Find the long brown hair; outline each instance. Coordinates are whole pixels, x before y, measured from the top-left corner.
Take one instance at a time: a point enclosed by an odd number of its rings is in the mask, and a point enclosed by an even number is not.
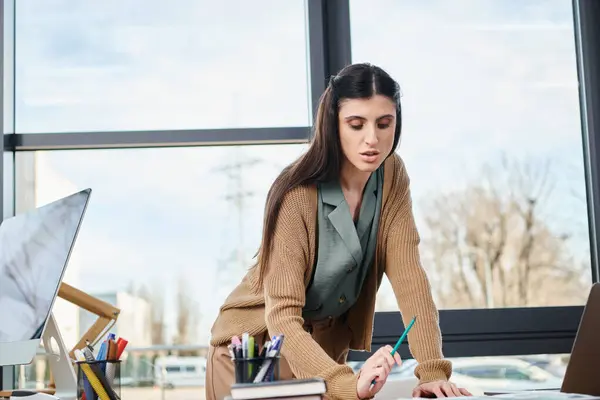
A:
[[[343,158],[338,130],[338,114],[340,102],[345,99],[369,98],[377,94],[386,96],[396,103],[396,124],[395,135],[391,155],[395,150],[399,141],[401,130],[400,86],[385,71],[378,67],[367,63],[348,65],[330,79],[328,86],[320,98],[313,130],[313,136],[307,152],[285,168],[275,180],[268,193],[266,203],[261,245],[258,254],[257,267],[262,269],[264,263],[268,262],[272,247],[273,232],[275,228],[278,216],[285,194],[297,187],[304,185],[310,185],[339,178]]]

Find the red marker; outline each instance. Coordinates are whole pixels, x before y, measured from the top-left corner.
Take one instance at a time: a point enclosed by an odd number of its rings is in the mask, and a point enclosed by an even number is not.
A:
[[[120,338],[117,341],[117,360],[120,360],[122,354],[124,350],[128,343],[128,341],[124,339]]]

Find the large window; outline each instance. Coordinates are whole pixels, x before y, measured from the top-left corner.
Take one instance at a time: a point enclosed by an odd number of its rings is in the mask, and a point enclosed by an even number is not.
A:
[[[502,0],[442,1],[381,1],[376,8],[368,0],[350,0],[353,62],[369,61],[386,69],[401,85],[404,111],[403,136],[399,151],[405,160],[411,177],[413,199],[417,221],[422,237],[422,259],[431,279],[438,304],[442,308],[549,306],[583,304],[590,286],[590,255],[572,5],[568,0],[508,3]],[[388,285],[379,302],[379,310],[396,310],[397,306]],[[393,24],[379,23],[381,9]]]
[[[152,130],[262,127],[267,126],[305,126],[310,118],[309,107],[304,0],[179,1],[175,5],[161,0],[109,1],[64,1],[50,0],[41,2],[17,2],[15,39],[16,55],[16,131],[20,133],[127,130]]]

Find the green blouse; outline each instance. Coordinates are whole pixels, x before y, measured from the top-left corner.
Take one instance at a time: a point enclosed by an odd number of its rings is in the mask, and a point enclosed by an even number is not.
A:
[[[373,261],[376,247],[383,188],[383,168],[379,168],[370,176],[365,187],[358,220],[355,225],[339,181],[325,183],[318,186],[318,240],[317,259],[311,282],[307,290],[303,315],[304,319],[319,319],[339,316],[346,312],[357,300],[367,273]]]

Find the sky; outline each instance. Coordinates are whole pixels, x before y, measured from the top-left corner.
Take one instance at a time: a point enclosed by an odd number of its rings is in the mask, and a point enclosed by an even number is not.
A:
[[[307,31],[304,1],[203,1],[181,0],[168,4],[161,0],[96,1],[50,0],[42,2],[21,2],[17,5],[15,107],[17,133],[305,126],[310,120]],[[400,84],[402,90],[403,135],[399,151],[409,170],[418,226],[424,231],[422,205],[431,195],[460,188],[477,178],[484,163],[496,161],[503,154],[538,164],[550,159],[556,187],[548,214],[550,223],[558,228],[578,226],[576,250],[583,259],[589,254],[586,205],[575,198],[585,196],[580,120],[571,5],[569,0],[530,1],[478,0],[350,0],[353,62],[369,61],[386,69]],[[219,306],[244,273],[244,266],[227,267],[226,260],[243,237],[244,258],[249,261],[258,246],[266,192],[280,170],[306,150],[306,144],[221,147],[38,152],[35,156],[35,206],[88,187],[94,191],[75,250],[76,262],[70,264],[69,282],[91,293],[125,289],[132,283],[164,288],[168,299],[173,299],[180,275],[186,276],[192,298],[202,311],[199,341],[204,344]],[[252,194],[243,200],[242,219],[227,198],[237,192]],[[244,165],[239,179],[230,179],[222,169],[237,164]],[[17,154],[17,170],[32,162],[29,154]],[[31,196],[32,186],[18,185],[17,199]],[[116,281],[109,272],[118,272],[121,277]],[[391,294],[387,282],[383,293]],[[170,324],[176,315],[169,313]]]

